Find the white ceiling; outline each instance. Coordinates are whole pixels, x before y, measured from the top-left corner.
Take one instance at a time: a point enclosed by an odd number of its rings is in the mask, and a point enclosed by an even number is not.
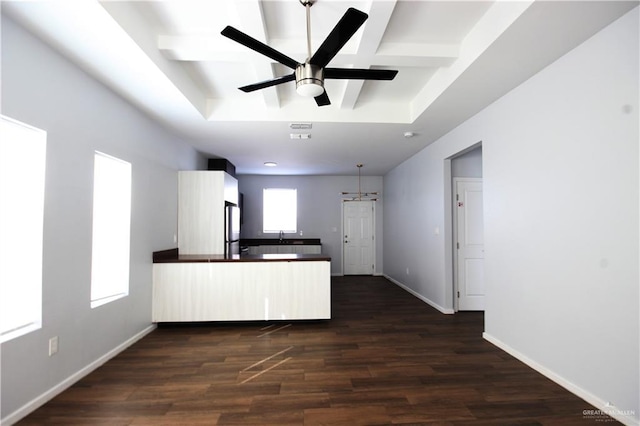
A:
[[[230,159],[243,174],[357,174],[356,164],[363,163],[363,175],[382,175],[438,138],[637,5],[638,1],[538,1],[318,0],[311,9],[312,51],[316,49],[350,6],[369,14],[368,20],[328,65],[334,67],[397,69],[399,73],[393,81],[328,80],[324,83],[332,105],[318,108],[313,100],[295,94],[295,81],[250,93],[241,92],[238,87],[289,74],[291,70],[219,34],[229,24],[300,62],[306,60],[306,9],[296,0],[191,0],[135,1],[51,0],[42,2],[2,1],[2,10],[108,86],[168,128],[190,140],[196,148],[210,156]],[[312,123],[309,140],[290,139],[290,123]],[[264,168],[265,160],[278,162],[277,168]],[[404,138],[404,132],[414,132],[414,138]]]

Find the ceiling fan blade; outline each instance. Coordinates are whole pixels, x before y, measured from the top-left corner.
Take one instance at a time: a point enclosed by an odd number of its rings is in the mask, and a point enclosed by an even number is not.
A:
[[[318,106],[326,106],[331,104],[331,103],[327,94],[326,89],[321,95],[317,96],[314,98]]]
[[[294,69],[298,66],[298,62],[261,42],[230,26],[226,26],[220,34],[272,59],[290,68]]]
[[[339,68],[324,68],[324,79],[356,79],[379,80],[393,80],[398,72],[397,70],[367,69]]]
[[[257,83],[241,87],[239,89],[246,93],[265,88],[273,86],[287,82],[295,80],[295,75],[294,73],[281,77],[264,81]]]
[[[369,16],[365,13],[353,8],[349,8],[309,61],[312,64],[324,68],[355,33],[366,20]]]

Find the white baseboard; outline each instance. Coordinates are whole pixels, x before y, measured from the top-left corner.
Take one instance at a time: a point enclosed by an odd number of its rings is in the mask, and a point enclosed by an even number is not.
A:
[[[600,410],[600,414],[605,414],[617,420],[625,425],[640,425],[638,418],[634,417],[634,413],[626,413],[622,410],[610,404],[562,377],[504,343],[500,340],[485,332],[483,332],[483,338],[494,345],[503,350],[569,391],[584,400],[591,405]],[[591,413],[585,413],[585,421],[593,418]]]
[[[156,325],[152,324],[126,341],[72,375],[42,394],[0,420],[0,424],[4,426],[9,426],[17,422],[61,393],[105,363],[145,336],[156,329]]]
[[[387,279],[402,288],[416,297],[439,311],[444,314],[453,314],[456,312],[452,309],[445,308],[434,302],[398,281],[386,275],[382,275]]]
[[[342,273],[332,273],[331,276],[334,277],[343,277],[346,276]],[[372,276],[380,276],[384,277],[385,275],[382,273],[373,273]]]

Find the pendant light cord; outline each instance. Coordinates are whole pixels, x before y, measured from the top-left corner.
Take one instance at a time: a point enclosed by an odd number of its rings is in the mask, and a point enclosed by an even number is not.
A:
[[[362,201],[361,182],[361,168],[364,166],[361,164],[357,164],[358,170],[358,195],[359,201]]]

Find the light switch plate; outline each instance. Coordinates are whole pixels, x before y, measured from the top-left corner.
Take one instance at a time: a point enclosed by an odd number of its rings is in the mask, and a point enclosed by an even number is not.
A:
[[[51,356],[57,353],[58,351],[58,336],[55,336],[49,339],[49,356]]]

